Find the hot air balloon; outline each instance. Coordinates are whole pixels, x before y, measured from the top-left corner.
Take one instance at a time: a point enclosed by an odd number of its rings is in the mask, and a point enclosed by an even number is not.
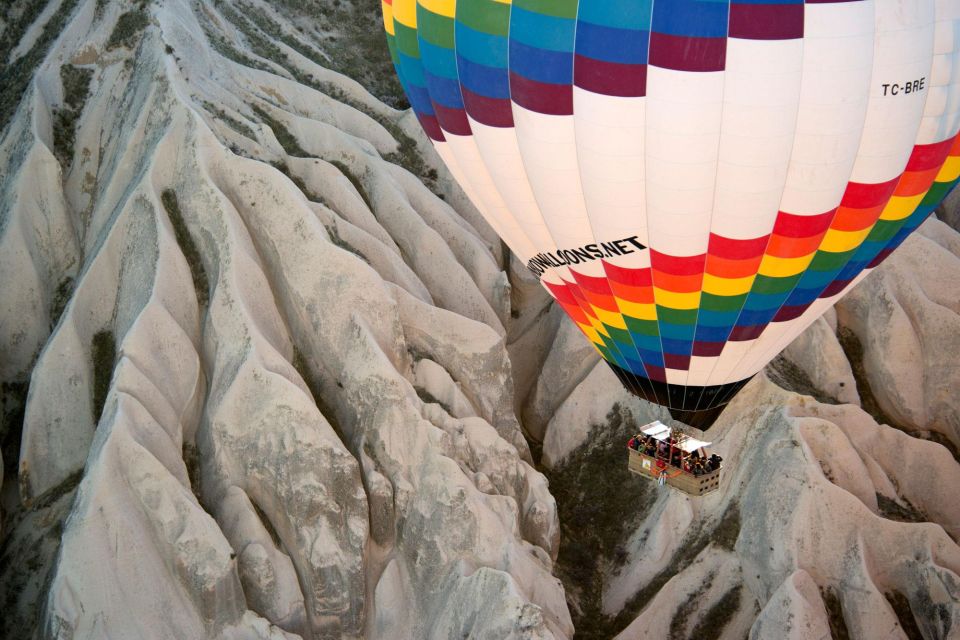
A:
[[[960,2],[944,0],[383,0],[384,24],[395,67],[416,116],[449,170],[488,222],[570,316],[629,390],[668,409],[677,420],[707,429],[738,390],[810,324],[896,249],[956,185],[960,170]]]

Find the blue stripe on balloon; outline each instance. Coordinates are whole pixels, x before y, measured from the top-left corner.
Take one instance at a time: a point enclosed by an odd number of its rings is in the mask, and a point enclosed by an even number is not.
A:
[[[661,367],[662,368],[665,366],[664,361],[663,354],[659,349],[655,350],[638,349],[637,350],[644,363],[651,366]]]
[[[428,91],[425,86],[408,84],[406,87],[409,101],[411,106],[418,115],[434,115],[435,113]]]
[[[669,0],[665,5],[663,10],[654,11],[652,30],[658,33],[680,36],[725,38],[727,34],[728,16],[728,0]]]
[[[787,298],[788,292],[774,293],[765,293],[751,292],[748,297],[744,305],[744,310],[757,310],[755,311],[775,309],[779,307]]]
[[[570,19],[557,17],[531,12],[514,5],[511,12],[509,39],[533,47],[555,51],[565,51],[572,54],[575,28],[575,21]],[[511,68],[514,61],[511,59]]]
[[[456,80],[457,76],[456,58],[452,49],[448,49],[434,45],[422,39],[419,44],[419,49],[422,62],[425,69],[434,76],[447,78]]]
[[[705,309],[701,308],[698,315],[698,324],[710,327],[717,327],[734,326],[739,315],[739,309],[731,311],[718,311]]]
[[[457,109],[463,108],[463,102],[459,83],[455,80],[436,76],[427,71],[425,72],[426,84],[433,101],[445,107]]]
[[[649,30],[653,4],[653,0],[581,0],[579,5],[578,20],[581,24],[585,22],[595,25],[616,28],[626,30]]]
[[[795,306],[806,306],[812,303],[829,283],[833,281],[831,277],[824,286],[819,286],[808,288],[797,288],[792,291],[784,306],[794,307]]]
[[[646,64],[649,45],[649,31],[629,30],[596,25],[581,20],[578,24],[576,39],[576,53],[593,59],[624,64]]]
[[[695,324],[683,325],[664,322],[659,323],[659,332],[662,339],[673,339],[685,341],[691,340],[694,334]]]
[[[425,82],[422,66],[419,58],[413,58],[400,52],[399,57],[401,66],[406,82],[419,87],[425,87]]]
[[[721,326],[716,326],[698,325],[695,334],[695,340],[705,342],[725,342],[733,329],[733,323],[729,325]]]
[[[512,39],[510,45],[510,70],[526,78],[540,82],[567,85],[572,83],[573,75],[572,55],[568,52],[560,52],[531,47]]]
[[[639,349],[653,350],[655,351],[660,349],[661,345],[659,336],[654,336],[631,332],[631,337],[635,346]]]
[[[458,56],[458,67],[461,84],[467,89],[474,93],[490,98],[509,99],[510,95],[509,82],[509,77],[504,68],[491,67],[473,62],[461,56]]]
[[[475,63],[494,68],[500,68],[505,72],[507,65],[508,54],[507,39],[502,36],[494,35],[472,29],[458,22],[455,31],[457,57],[469,60]]]
[[[664,353],[688,355],[692,353],[692,332],[690,340],[679,340],[664,338],[661,339]]]

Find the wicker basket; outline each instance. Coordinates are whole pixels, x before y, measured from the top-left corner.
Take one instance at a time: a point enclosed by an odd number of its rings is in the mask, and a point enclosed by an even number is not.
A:
[[[636,474],[656,481],[662,472],[666,472],[665,483],[670,486],[690,495],[699,496],[718,490],[722,467],[711,472],[697,476],[668,464],[664,466],[664,462],[641,452],[628,448],[629,454],[628,470]]]

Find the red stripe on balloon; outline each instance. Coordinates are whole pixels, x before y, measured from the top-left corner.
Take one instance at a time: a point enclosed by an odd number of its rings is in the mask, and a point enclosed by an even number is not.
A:
[[[916,145],[907,164],[906,171],[920,171],[934,169],[938,169],[944,162],[955,140],[951,138],[938,143],[923,145]]]
[[[650,249],[652,269],[656,271],[674,275],[690,275],[699,274],[703,272],[706,254],[701,254],[693,256],[672,256]]]
[[[662,68],[684,71],[699,72],[721,71],[725,68],[726,46],[726,38],[712,38],[674,35],[652,32],[650,38],[649,64]]]
[[[639,287],[647,287],[652,286],[652,277],[650,268],[635,269],[621,267],[606,261],[602,261],[606,273],[608,278],[615,282],[630,286]]]
[[[772,320],[774,322],[781,322],[790,321],[800,317],[810,305],[794,305],[781,307]]]
[[[664,361],[667,368],[682,370],[687,370],[689,367],[691,356],[688,354],[681,354],[663,353]]]
[[[647,66],[643,64],[627,64],[603,61],[579,55],[574,55],[574,84],[578,87],[591,92],[609,96],[626,97],[642,97],[646,95]]]
[[[804,4],[742,4],[732,3],[730,7],[728,37],[733,38],[760,40],[778,40],[802,38],[804,30]]]
[[[576,300],[568,288],[563,285],[557,285],[541,279],[541,282],[558,302],[565,304],[576,304]]]
[[[853,182],[849,183],[841,201],[841,206],[860,209],[872,207],[886,203],[892,195],[900,178],[897,177],[883,183],[869,184]]]
[[[444,131],[454,135],[466,136],[472,133],[467,116],[466,111],[460,108],[449,108],[434,102],[433,104],[439,124]]]
[[[878,254],[870,263],[866,268],[870,269],[874,268],[880,264],[893,252],[893,248],[888,247],[881,250]]]
[[[572,90],[572,85],[566,84],[543,83],[526,78],[516,73],[510,72],[510,89],[512,101],[528,110],[547,115],[572,115],[573,111]]]
[[[845,280],[836,280],[830,283],[818,297],[821,298],[829,298],[841,292],[852,280],[849,279]]]
[[[768,240],[767,235],[752,239],[732,239],[711,233],[708,248],[709,255],[732,260],[740,260],[754,258],[763,254]]]
[[[441,142],[445,140],[443,133],[436,116],[432,115],[417,114],[417,118],[428,137],[435,141]]]
[[[466,111],[473,119],[482,124],[493,127],[504,128],[509,128],[514,126],[511,104],[509,99],[491,98],[473,92],[461,85],[461,91]]]
[[[779,212],[772,232],[776,235],[787,237],[802,238],[810,237],[824,232],[828,229],[836,211],[834,209],[824,213],[808,216]]]
[[[753,340],[759,337],[763,332],[767,325],[765,324],[759,324],[761,325],[739,326],[735,326],[732,331],[728,339],[730,341],[737,341],[739,342]]]
[[[666,372],[664,368],[653,365],[647,362],[644,362],[644,366],[647,374],[647,378],[654,381],[662,382],[666,383]]]
[[[713,342],[695,341],[693,347],[693,355],[701,357],[720,357],[726,342]]]
[[[571,271],[577,283],[582,289],[606,295],[611,295],[610,287],[607,278],[590,276],[579,273],[571,269]]]

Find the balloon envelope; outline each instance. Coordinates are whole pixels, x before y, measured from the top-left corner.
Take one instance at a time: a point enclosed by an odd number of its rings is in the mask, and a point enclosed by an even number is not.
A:
[[[957,183],[960,169],[960,3],[955,0],[742,0],[383,0],[384,23],[395,67],[418,119],[447,166],[479,210],[576,323],[630,390],[665,407],[689,424],[706,428],[736,391],[915,230]]]

